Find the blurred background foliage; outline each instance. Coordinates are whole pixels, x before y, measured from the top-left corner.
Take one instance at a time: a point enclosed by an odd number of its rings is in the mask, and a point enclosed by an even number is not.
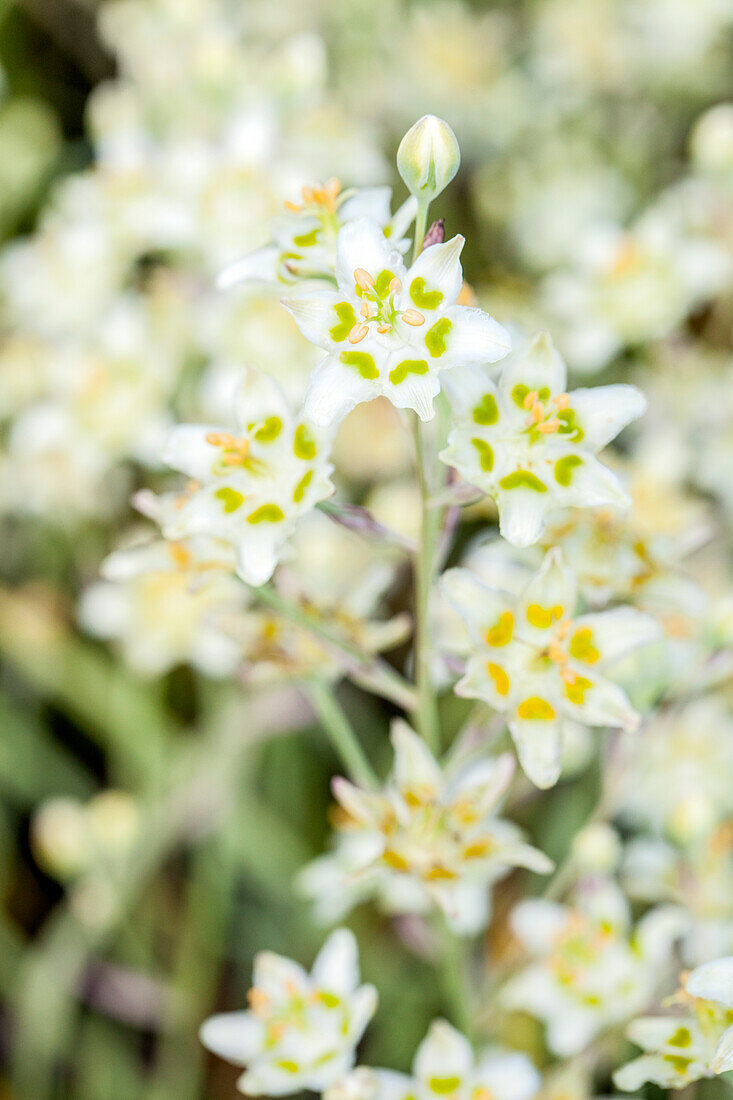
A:
[[[99,516],[72,528],[36,517],[4,516],[0,604],[0,891],[1,1095],[20,1099],[213,1100],[234,1095],[235,1069],[207,1057],[196,1040],[198,1025],[210,1012],[242,1006],[254,952],[266,946],[309,963],[323,937],[292,890],[292,875],[327,843],[330,778],[339,768],[317,725],[311,723],[299,695],[206,680],[186,666],[151,681],[141,680],[103,645],[83,637],[73,626],[73,599],[132,515],[123,511],[113,528]],[[690,126],[703,110],[730,92],[729,48],[687,88],[667,81],[569,87],[561,124],[546,122],[557,143],[538,156],[545,126],[537,117],[516,126],[509,141],[495,127],[527,91],[510,77],[497,103],[486,114],[475,86],[510,47],[519,59],[541,3],[442,4],[449,49],[478,26],[479,57],[441,57],[429,0],[387,6],[355,0],[335,5],[274,3],[283,30],[318,30],[328,44],[330,95],[378,132],[378,145],[388,164],[404,126],[426,110],[444,110],[466,147],[466,166],[440,210],[468,238],[467,277],[524,311],[534,277],[507,225],[517,196],[540,188],[557,150],[570,161],[590,144],[619,169],[633,197],[620,205],[636,211],[684,170]],[[91,90],[116,76],[117,61],[98,32],[98,6],[90,0],[0,0],[0,239],[7,241],[32,231],[60,181],[94,162],[84,113]],[[364,1042],[363,1061],[405,1069],[431,1018],[449,1012],[450,985],[396,939],[387,920],[362,907],[353,918],[362,951],[362,973],[380,989],[380,1011]],[[101,827],[109,841],[103,863],[66,886],[44,868],[32,839],[34,811],[53,795],[86,800],[106,787],[133,793],[135,826],[128,831],[128,806],[107,805]],[[562,786],[561,797],[541,794],[514,814],[546,852],[558,859],[596,801],[599,777],[593,767]],[[342,697],[380,773],[387,771],[390,707],[344,687]],[[401,41],[407,20],[413,55],[388,56],[370,44],[375,20],[387,41]],[[445,742],[467,714],[464,702],[444,700]],[[503,883],[496,903],[499,915],[530,877],[522,872]],[[543,1060],[540,1038],[527,1022],[512,1038]],[[58,821],[57,840],[68,827],[71,858],[77,849],[79,821]],[[500,919],[485,947],[488,954],[502,951]],[[386,67],[405,61],[400,80]]]

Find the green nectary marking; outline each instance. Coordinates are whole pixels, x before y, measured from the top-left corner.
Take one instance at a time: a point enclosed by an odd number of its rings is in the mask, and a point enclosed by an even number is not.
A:
[[[352,305],[347,302],[339,302],[333,307],[339,322],[330,329],[330,336],[335,342],[340,342],[346,339],[354,326],[357,322],[357,318]]]
[[[225,513],[231,513],[237,510],[244,502],[244,495],[230,487],[226,486],[216,490],[214,496],[223,503]]]
[[[668,1041],[668,1045],[679,1048],[684,1048],[689,1046],[692,1042],[692,1035],[688,1028],[684,1027],[679,1027]]]
[[[430,355],[434,358],[442,356],[446,350],[446,338],[452,327],[452,323],[447,317],[442,317],[436,322],[431,327],[425,335],[425,343]]]
[[[247,517],[247,522],[251,524],[268,523],[275,523],[279,522],[285,518],[283,511],[277,504],[269,503],[261,506]]]
[[[383,234],[385,238],[390,238],[392,234],[392,228],[389,224],[383,228]]]
[[[276,1064],[283,1070],[289,1073],[298,1073],[300,1069],[299,1064],[291,1060],[279,1060]]]
[[[258,441],[263,443],[270,442],[276,439],[282,430],[282,420],[276,416],[271,416],[265,420],[264,424],[255,432],[254,437]]]
[[[293,499],[294,503],[300,503],[302,500],[306,490],[312,481],[313,475],[313,470],[311,469],[304,475],[297,485],[293,493]]]
[[[473,411],[473,419],[475,423],[483,425],[490,425],[496,423],[499,417],[499,412],[497,402],[493,394],[487,393],[482,398],[478,405],[476,405]]]
[[[356,369],[362,378],[369,380],[375,379],[379,377],[379,372],[376,366],[373,356],[365,352],[355,351],[343,351],[340,355],[340,361],[346,365]]]
[[[575,410],[568,408],[558,411],[557,418],[561,422],[557,433],[564,435],[570,435],[573,441],[580,442],[584,437],[584,431],[578,423],[577,424]]]
[[[546,700],[537,696],[533,696],[526,699],[519,704],[517,708],[517,713],[520,718],[527,720],[552,721],[555,717],[555,711],[551,704]]]
[[[679,1073],[684,1073],[692,1063],[693,1059],[678,1055],[666,1054],[662,1056],[666,1062],[672,1065],[673,1068]]]
[[[600,653],[594,643],[592,631],[589,627],[584,627],[577,630],[573,635],[569,644],[568,651],[572,657],[581,662],[588,664],[594,664],[600,660]]]
[[[547,487],[537,476],[530,472],[525,470],[518,470],[501,479],[499,483],[501,488],[508,490],[520,488],[525,488],[537,492],[543,493],[547,491]]]
[[[479,438],[473,438],[471,441],[478,453],[479,457],[479,462],[482,470],[488,472],[493,469],[494,459],[493,449],[487,442]]]
[[[309,247],[314,246],[317,242],[317,230],[315,227],[312,231],[294,237],[293,240],[294,244],[299,247]]]
[[[308,428],[303,424],[299,424],[294,434],[293,450],[296,457],[303,460],[312,460],[316,454],[316,442]]]
[[[390,284],[395,277],[393,272],[385,269],[381,271],[375,280],[375,290],[378,297],[383,299],[387,295]]]
[[[326,991],[320,990],[318,993],[318,999],[325,1007],[330,1008],[338,1007],[342,1000],[336,995]]]
[[[573,470],[582,464],[582,460],[579,456],[571,454],[563,457],[556,462],[554,468],[554,475],[556,480],[561,486],[566,487],[570,485],[573,475]]]
[[[432,1091],[440,1095],[447,1095],[456,1091],[459,1087],[461,1082],[459,1077],[455,1076],[449,1077],[432,1077],[429,1081],[429,1085]]]
[[[429,310],[437,308],[443,300],[443,293],[438,290],[426,290],[425,278],[421,277],[417,277],[410,283],[410,297],[417,308]]]
[[[524,408],[524,401],[526,397],[531,391],[530,387],[521,383],[517,383],[513,388],[511,394],[513,400],[520,408]],[[541,402],[545,402],[549,400],[551,392],[549,388],[545,386],[538,389],[537,392],[538,398]]]
[[[412,360],[405,360],[401,362],[390,371],[389,375],[389,379],[392,384],[397,385],[403,382],[408,374],[424,375],[428,373],[429,369],[427,361],[423,360],[414,359]]]

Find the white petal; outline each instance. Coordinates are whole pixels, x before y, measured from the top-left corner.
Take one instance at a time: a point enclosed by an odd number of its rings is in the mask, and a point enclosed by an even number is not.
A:
[[[262,1022],[249,1011],[241,1011],[216,1015],[206,1020],[200,1028],[199,1036],[202,1043],[207,1049],[235,1065],[244,1066],[261,1051],[264,1036]]]
[[[547,1037],[548,1048],[561,1057],[569,1057],[579,1053],[592,1041],[603,1025],[602,1017],[591,1011],[580,1008],[574,1009],[567,1007],[554,1014],[548,1022]]]
[[[733,1069],[733,1027],[729,1027],[720,1038],[717,1045],[712,1065],[715,1072],[719,1074],[729,1071]]]
[[[540,332],[528,347],[517,352],[503,367],[500,384],[500,388],[505,395],[508,403],[513,403],[513,390],[518,385],[526,386],[529,391],[539,391],[546,387],[552,396],[565,392],[566,380],[566,369],[562,359],[556,350],[548,333]]]
[[[354,935],[350,930],[343,928],[334,931],[323,946],[316,958],[311,971],[311,978],[317,988],[343,996],[353,993],[359,982],[358,946]]]
[[[430,752],[424,740],[415,733],[405,721],[398,719],[392,723],[391,738],[395,753],[394,768],[394,776],[400,790],[412,788],[424,788],[432,794],[440,791],[443,781],[441,770],[435,759]]]
[[[596,674],[586,665],[571,663],[566,668],[578,678],[575,685],[568,683],[561,697],[564,713],[573,720],[593,726],[613,726],[632,732],[640,726],[640,716],[632,707],[626,694],[620,687],[603,677]],[[581,681],[590,681],[590,686],[585,686]],[[583,690],[576,688],[579,681]]]
[[[405,308],[411,306],[420,310],[438,308],[442,310],[455,303],[461,289],[463,280],[460,256],[465,241],[462,236],[457,235],[449,241],[428,247],[418,257],[407,273],[405,292],[402,300]],[[442,297],[435,307],[421,305],[422,296],[418,291],[425,293],[438,292]],[[422,279],[424,283],[414,287],[415,279]]]
[[[427,1035],[419,1046],[415,1057],[413,1069],[414,1074],[431,1095],[430,1081],[434,1078],[443,1079],[457,1078],[462,1082],[470,1072],[473,1064],[473,1053],[469,1042],[463,1035],[444,1020],[436,1020],[431,1025]]]
[[[260,282],[268,284],[277,281],[278,267],[280,252],[276,245],[269,245],[252,252],[224,268],[216,277],[216,285],[218,289],[225,290],[244,282]]]
[[[360,219],[366,218],[381,226],[386,226],[390,218],[390,209],[392,190],[390,186],[377,186],[366,188],[361,188],[342,203],[339,208],[339,219],[344,223]]]
[[[579,630],[584,631],[591,630],[590,641],[600,654],[600,660],[605,666],[612,663],[634,648],[658,640],[662,634],[660,624],[650,616],[631,607],[619,607],[608,611],[580,616],[575,621],[567,643],[572,647],[572,640]]]
[[[272,576],[277,565],[282,539],[263,530],[247,534],[247,539],[240,542],[236,547],[237,555],[237,563],[236,572],[246,583],[254,587],[258,587],[268,582]]]
[[[253,368],[245,368],[241,381],[237,387],[234,400],[235,415],[238,425],[245,430],[251,424],[276,416],[286,423],[290,418],[290,411],[287,401],[279,384],[273,377]]]
[[[339,232],[337,242],[336,276],[341,290],[353,296],[355,292],[354,272],[361,267],[375,279],[384,270],[389,270],[402,281],[404,280],[404,265],[400,256],[385,238],[382,228],[369,219],[360,218],[343,226]]]
[[[521,1053],[495,1053],[483,1057],[476,1069],[473,1080],[474,1085],[485,1088],[495,1100],[530,1100],[540,1088],[542,1081],[541,1076],[528,1055]]]
[[[381,386],[378,380],[363,379],[354,369],[344,366],[336,357],[330,356],[320,362],[313,371],[304,401],[304,416],[319,426],[326,426],[345,417],[347,413],[359,403],[372,400],[381,394]]]
[[[391,355],[385,370],[387,377],[383,384],[382,391],[395,407],[411,409],[417,413],[421,420],[426,421],[432,419],[435,413],[434,400],[441,388],[437,373],[414,374],[409,372],[400,383],[389,382],[389,373],[410,355],[410,349],[404,349],[400,353]]]
[[[207,435],[222,431],[221,427],[210,425],[200,425],[182,424],[173,428],[169,435],[163,456],[164,463],[198,481],[207,481],[212,477],[214,467],[220,456],[220,448],[207,442]]]
[[[542,789],[549,788],[557,782],[561,772],[562,742],[559,722],[555,720],[538,720],[522,719],[514,715],[510,720],[508,725],[516,746],[521,766],[528,777],[536,786]]]
[[[553,548],[546,554],[540,569],[521,594],[517,608],[517,629],[534,644],[545,645],[549,632],[559,621],[572,619],[577,601],[577,584],[574,571],[565,564],[560,548]]]
[[[462,306],[453,306],[446,310],[443,316],[451,322],[451,328],[445,337],[445,363],[441,355],[435,361],[444,368],[488,364],[501,360],[511,351],[511,337],[503,326],[486,312],[478,308]]]
[[[518,547],[525,547],[535,544],[541,536],[544,526],[545,513],[553,506],[552,498],[548,500],[549,494],[519,487],[499,492],[496,497],[500,516],[500,534],[511,544]]]
[[[720,1003],[726,1006],[733,1007],[733,955],[714,960],[697,967],[690,974],[686,983],[686,990],[695,997]]]
[[[626,1033],[629,1040],[647,1052],[658,1052],[661,1048],[669,1045],[669,1040],[674,1037],[682,1029],[686,1029],[689,1034],[690,1042],[684,1049],[680,1048],[681,1053],[686,1053],[693,1044],[697,1045],[701,1038],[697,1025],[689,1018],[669,1017],[643,1017],[635,1019],[629,1024]]]
[[[647,405],[646,399],[641,391],[633,385],[615,384],[606,386],[574,390],[571,395],[571,408],[576,412],[576,420],[584,432],[583,445],[597,451],[617,436],[622,429],[645,412]]]
[[[515,600],[510,594],[497,591],[484,584],[468,569],[457,567],[445,571],[440,580],[440,586],[447,600],[463,619],[477,642],[485,643],[486,631],[497,623],[501,616],[508,612],[513,613]]]
[[[510,919],[512,930],[530,952],[535,955],[542,955],[551,951],[557,937],[568,924],[568,909],[561,904],[543,899],[531,899],[517,905],[512,912]]]
[[[90,634],[98,638],[105,639],[117,638],[125,634],[132,623],[132,604],[130,591],[120,584],[108,582],[97,582],[84,589],[77,608],[77,619],[82,628]]]
[[[260,951],[255,957],[253,964],[253,986],[277,1000],[290,997],[290,987],[306,992],[310,985],[307,973],[302,966],[293,960],[270,951]]]
[[[365,984],[360,987],[351,995],[349,1006],[350,1012],[348,1033],[347,1038],[350,1044],[356,1044],[361,1038],[369,1022],[375,1014],[378,1001],[377,989],[372,984]]]
[[[696,1067],[694,1063],[681,1074],[663,1055],[645,1054],[621,1067],[613,1073],[613,1080],[616,1087],[625,1091],[635,1092],[646,1082],[653,1082],[663,1087],[679,1088],[702,1075],[695,1072]]]
[[[326,350],[331,349],[335,343],[329,332],[337,320],[334,311],[335,305],[343,300],[342,296],[331,290],[319,290],[303,292],[297,296],[282,299],[281,303],[292,316],[304,337],[310,342]]]

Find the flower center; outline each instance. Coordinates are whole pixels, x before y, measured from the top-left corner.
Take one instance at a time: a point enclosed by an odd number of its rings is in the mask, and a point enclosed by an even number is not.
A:
[[[368,333],[370,324],[374,324],[378,333],[383,334],[391,332],[398,318],[408,325],[418,327],[425,323],[425,316],[416,309],[399,310],[396,305],[396,297],[402,290],[401,281],[389,271],[383,271],[376,279],[362,267],[354,270],[354,281],[357,295],[361,298],[361,320],[356,322],[348,336],[349,343],[355,344],[364,339]]]
[[[341,182],[336,178],[331,178],[324,185],[303,186],[301,190],[302,205],[287,201],[283,204],[287,210],[292,213],[312,212],[318,214],[323,212],[333,215],[336,211],[342,188]]]
[[[546,404],[541,401],[537,390],[533,390],[524,395],[523,406],[529,414],[526,420],[527,427],[543,434],[555,434],[560,428],[561,422],[556,413],[568,408],[570,399],[567,393],[559,394]]]
[[[206,442],[222,449],[221,461],[224,465],[233,467],[246,465],[250,455],[250,440],[244,437],[234,437],[231,433],[221,432],[211,432],[206,435]]]

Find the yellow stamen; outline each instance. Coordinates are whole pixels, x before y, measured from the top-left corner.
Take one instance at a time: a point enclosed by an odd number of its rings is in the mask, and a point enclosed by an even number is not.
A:
[[[298,204],[294,203],[290,201],[285,201],[284,204],[286,210],[292,213],[301,213],[302,207]]]
[[[554,397],[553,402],[558,409],[561,410],[568,408],[570,401],[569,394],[563,393]]]
[[[356,344],[363,340],[368,335],[368,328],[366,325],[356,323],[353,327],[348,336],[348,341],[352,344]]]
[[[539,399],[539,395],[537,391],[530,391],[525,395],[523,403],[525,409],[529,410],[533,408]]]
[[[354,270],[354,279],[357,286],[363,291],[372,290],[375,286],[375,282],[372,276],[364,269],[360,267]]]
[[[417,327],[425,323],[425,317],[418,311],[411,308],[402,313],[403,321],[409,325]]]
[[[391,326],[387,324],[383,324],[378,326],[377,331],[381,334],[387,333],[391,331]]]
[[[402,286],[401,282],[399,278],[395,276],[390,282],[388,288],[389,293],[396,294],[400,293]]]
[[[560,421],[556,418],[554,418],[537,425],[539,431],[544,434],[551,434],[557,432],[560,426]]]

